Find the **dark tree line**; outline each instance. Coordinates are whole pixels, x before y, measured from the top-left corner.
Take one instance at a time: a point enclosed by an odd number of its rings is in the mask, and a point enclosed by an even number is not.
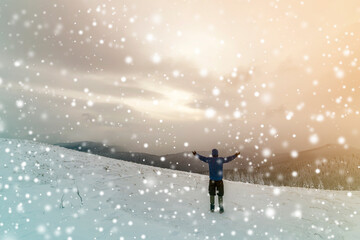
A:
[[[299,162],[292,160],[275,164],[270,163],[254,167],[229,170],[224,170],[224,178],[228,180],[267,185],[280,186],[286,186],[312,188],[335,190],[360,190],[360,155],[353,154],[349,156],[335,157],[330,159],[306,160]],[[293,172],[297,172],[296,176],[293,176]]]

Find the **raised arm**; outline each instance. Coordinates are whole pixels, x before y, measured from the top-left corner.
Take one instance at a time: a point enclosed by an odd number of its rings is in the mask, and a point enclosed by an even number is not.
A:
[[[224,163],[227,163],[233,160],[239,155],[240,155],[240,152],[236,152],[234,155],[224,158]]]
[[[202,161],[206,163],[208,163],[209,158],[206,157],[196,153],[196,151],[191,152],[193,153],[193,155]]]

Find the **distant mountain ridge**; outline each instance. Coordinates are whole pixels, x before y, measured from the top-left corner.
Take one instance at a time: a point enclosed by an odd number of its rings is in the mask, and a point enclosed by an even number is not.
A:
[[[81,151],[83,151],[83,152],[88,150],[93,151],[91,150],[104,151],[127,151],[127,149],[120,146],[112,146],[97,142],[89,141],[77,141],[79,142],[61,143],[53,144],[55,145],[63,147],[70,149]]]
[[[269,185],[279,185],[305,187],[316,187],[328,189],[355,189],[360,188],[360,176],[357,172],[360,165],[360,150],[353,147],[344,148],[344,146],[336,144],[326,144],[326,145],[298,152],[297,158],[292,158],[289,152],[278,153],[264,161],[260,153],[249,149],[241,153],[240,157],[233,161],[224,165],[224,178],[229,180],[247,182]],[[173,154],[159,155],[137,152],[130,152],[119,146],[110,146],[100,143],[84,141],[83,142],[63,143],[56,144],[56,145],[70,149],[140,164],[195,173],[208,174],[208,165],[205,163],[193,157],[191,152],[182,152]],[[198,152],[205,156],[209,156],[211,150]],[[296,172],[300,177],[292,178],[292,172]],[[225,150],[220,151],[220,156],[224,156]],[[336,185],[334,185],[334,179],[336,179]],[[317,168],[320,173],[317,173]]]
[[[127,151],[125,148],[117,146],[109,146],[105,145],[105,144],[87,141],[80,141],[82,142],[62,143],[53,144],[65,148],[94,154],[106,157],[113,158],[146,165],[189,172],[193,172],[198,173],[203,172],[208,170],[208,165],[194,158],[191,152],[184,152],[172,154],[161,155],[147,154],[149,153],[133,152]],[[199,152],[202,154],[207,154],[204,152]]]
[[[291,157],[289,153],[284,153],[278,154],[266,161],[261,161],[260,163],[252,164],[248,163],[247,167],[244,168],[224,169],[224,178],[230,180],[254,183],[267,185],[303,187],[316,188],[334,190],[360,190],[360,150],[353,147],[344,148],[342,145],[328,144],[323,146],[299,152],[297,157]]]

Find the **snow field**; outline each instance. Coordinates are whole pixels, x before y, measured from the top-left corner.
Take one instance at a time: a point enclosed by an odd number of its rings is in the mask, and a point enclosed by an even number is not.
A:
[[[224,214],[213,213],[209,212],[209,198],[207,194],[208,180],[207,176],[141,165],[79,152],[55,146],[23,140],[0,139],[0,240],[31,239],[175,239],[357,239],[360,233],[360,220],[358,212],[360,208],[360,192],[324,191],[297,188],[264,186],[225,181]]]

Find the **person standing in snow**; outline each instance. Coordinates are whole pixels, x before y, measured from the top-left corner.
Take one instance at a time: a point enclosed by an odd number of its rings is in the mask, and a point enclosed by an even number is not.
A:
[[[210,195],[210,208],[211,212],[214,212],[215,204],[215,196],[217,190],[217,192],[220,211],[220,213],[223,213],[224,211],[223,203],[224,187],[222,179],[223,177],[223,164],[229,162],[233,160],[239,155],[240,155],[240,152],[237,152],[233,155],[225,158],[221,157],[218,156],[218,150],[213,148],[212,153],[212,157],[207,157],[200,155],[195,151],[192,152],[194,156],[195,156],[202,161],[208,163],[209,167],[209,177],[210,177],[208,190]]]

